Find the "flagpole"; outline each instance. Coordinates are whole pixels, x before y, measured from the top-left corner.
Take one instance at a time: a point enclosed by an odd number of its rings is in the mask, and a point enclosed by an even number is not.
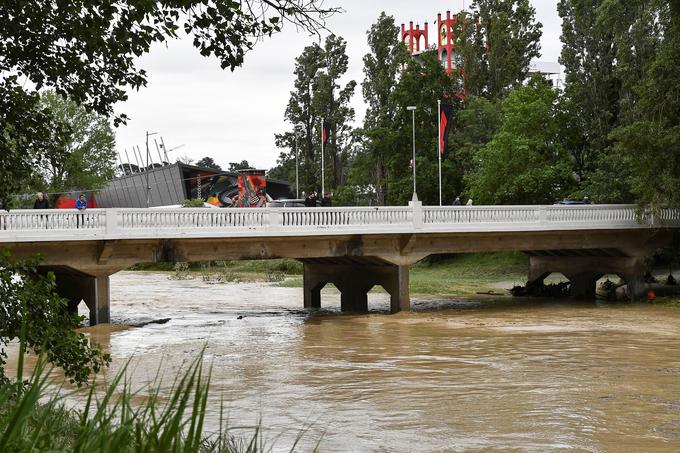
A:
[[[323,197],[325,193],[325,176],[324,153],[324,119],[322,116],[321,121],[321,197]]]
[[[441,100],[438,100],[438,154],[439,186],[439,206],[442,206],[442,183],[441,162],[441,156],[442,152],[441,145]]]

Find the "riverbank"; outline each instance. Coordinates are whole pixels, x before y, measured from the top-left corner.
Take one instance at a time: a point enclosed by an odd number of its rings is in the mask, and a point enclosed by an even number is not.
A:
[[[432,256],[411,267],[410,278],[411,294],[436,296],[445,295],[469,295],[482,292],[504,294],[504,289],[526,282],[526,273],[528,262],[527,256],[519,252],[496,253]],[[164,271],[169,273],[169,278],[182,279],[202,279],[207,282],[215,283],[226,282],[274,282],[283,287],[302,287],[302,264],[296,260],[286,259],[239,261],[220,261],[212,263],[160,263],[137,265],[131,270],[144,271]]]

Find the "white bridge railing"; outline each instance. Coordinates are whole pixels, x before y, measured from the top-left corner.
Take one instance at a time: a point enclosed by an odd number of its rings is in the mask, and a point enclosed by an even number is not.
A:
[[[486,232],[609,229],[635,229],[655,227],[680,227],[680,211],[661,209],[655,216],[649,213],[641,215],[634,205],[522,206],[484,206],[424,207],[419,203],[404,207],[276,208],[214,209],[198,208],[160,209],[92,209],[81,212],[73,210],[18,210],[0,213],[0,243],[36,241],[150,238],[186,238],[282,236],[350,234],[427,233],[432,232]]]

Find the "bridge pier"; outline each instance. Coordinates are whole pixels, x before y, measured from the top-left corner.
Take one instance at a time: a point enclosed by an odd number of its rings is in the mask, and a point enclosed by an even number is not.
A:
[[[55,274],[56,280],[56,291],[60,296],[69,300],[69,310],[73,312],[77,312],[77,308],[81,301],[85,302],[89,310],[89,321],[91,326],[110,322],[110,289],[109,274],[102,274],[92,275],[67,267],[61,267],[54,269],[43,269],[46,271],[51,271]]]
[[[331,283],[337,287],[341,294],[341,311],[346,312],[353,312],[364,313],[368,311],[368,292],[376,285],[382,286],[390,295],[391,313],[410,310],[409,287],[409,268],[405,265],[399,265],[367,263],[349,263],[345,260],[320,259],[316,260],[303,260],[304,268],[304,308],[317,309],[321,307],[320,291],[326,284]]]
[[[628,290],[628,297],[632,300],[642,300],[645,296],[644,272],[645,268],[643,256],[571,256],[567,255],[557,256],[552,256],[529,254],[529,267],[527,287],[534,285],[541,284],[545,278],[554,272],[559,272],[569,279],[571,286],[571,298],[585,300],[594,300],[596,295],[596,288],[597,280],[606,274],[617,274],[626,282]]]

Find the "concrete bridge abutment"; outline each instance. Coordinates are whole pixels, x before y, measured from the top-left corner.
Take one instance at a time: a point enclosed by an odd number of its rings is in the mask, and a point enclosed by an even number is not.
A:
[[[79,304],[84,301],[89,310],[89,322],[91,326],[98,324],[110,322],[110,274],[106,273],[89,274],[69,267],[60,267],[56,268],[40,268],[44,272],[54,272],[56,280],[56,293],[69,301],[68,309],[72,312],[77,312]]]
[[[341,311],[346,312],[364,313],[368,311],[368,293],[375,285],[382,286],[390,296],[390,309],[391,313],[410,310],[409,287],[409,267],[405,265],[395,265],[387,263],[368,263],[356,262],[350,263],[345,260],[335,260],[321,259],[319,260],[303,260],[304,270],[304,308],[317,309],[321,307],[321,290],[327,283],[332,283],[341,292]]]
[[[617,274],[627,283],[628,297],[632,300],[642,300],[645,296],[645,289],[644,276],[645,270],[644,255],[634,256],[571,256],[567,255],[559,256],[552,256],[529,254],[529,267],[527,287],[542,284],[545,278],[554,272],[561,272],[570,282],[570,294],[572,298],[580,300],[594,300],[596,296],[596,289],[597,281],[606,274]]]

